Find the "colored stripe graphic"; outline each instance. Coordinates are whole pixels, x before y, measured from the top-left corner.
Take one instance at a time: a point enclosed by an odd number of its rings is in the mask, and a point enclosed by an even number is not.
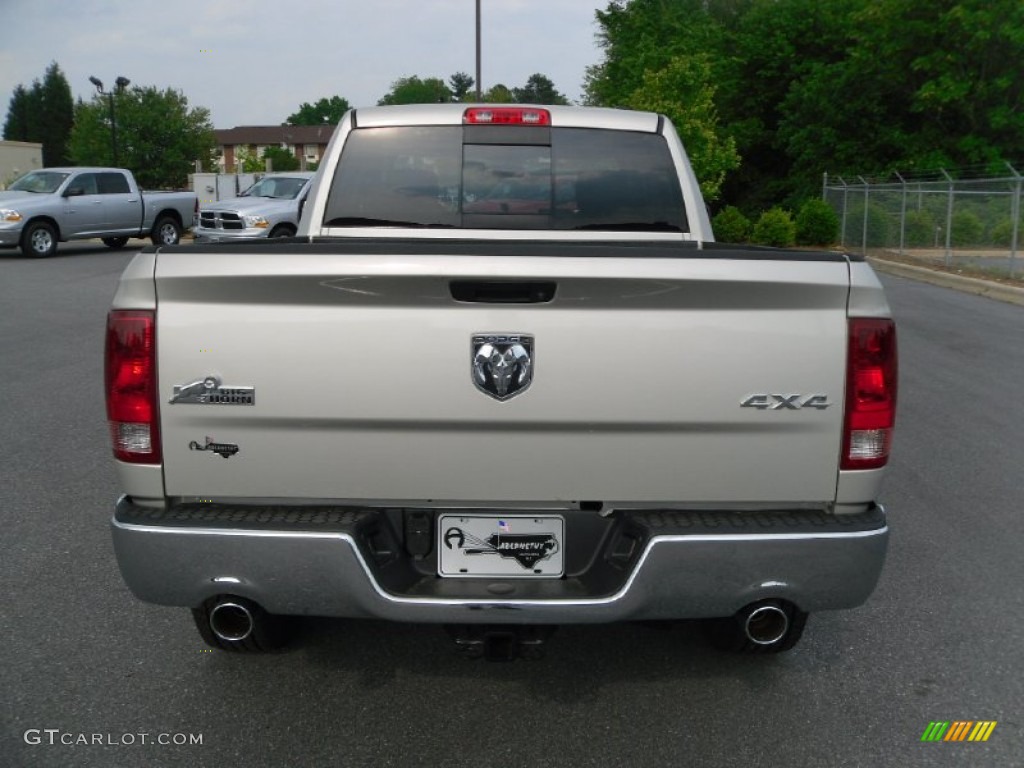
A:
[[[965,741],[976,742],[988,741],[998,721],[930,721],[921,737],[921,742],[961,742]]]
[[[929,723],[922,736],[920,741],[940,741],[951,723],[947,721],[934,721]]]
[[[954,721],[944,740],[945,741],[963,741],[967,734],[968,730],[973,723],[972,721]]]
[[[982,741],[987,741],[994,729],[997,723],[996,721],[980,721],[976,726],[967,740],[979,742]]]

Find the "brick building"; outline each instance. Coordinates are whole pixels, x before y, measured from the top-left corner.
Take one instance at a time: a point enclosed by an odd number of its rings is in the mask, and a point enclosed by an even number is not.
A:
[[[272,126],[241,126],[229,129],[214,130],[217,146],[217,157],[221,173],[237,173],[236,165],[239,155],[254,154],[261,156],[267,147],[274,146],[286,148],[299,159],[301,168],[305,169],[308,165],[319,162],[334,131],[336,125],[330,124],[309,126],[294,126],[290,125]]]

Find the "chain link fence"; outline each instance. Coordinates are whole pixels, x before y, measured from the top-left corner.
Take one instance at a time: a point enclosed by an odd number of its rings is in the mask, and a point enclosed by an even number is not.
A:
[[[1008,163],[1008,176],[972,178],[944,170],[911,178],[897,174],[888,179],[849,178],[824,174],[823,199],[833,207],[840,219],[840,243],[846,249],[928,266],[940,266],[983,276],[1024,278],[1020,250],[1024,243],[1024,212],[1022,208],[1022,185],[1024,178]]]

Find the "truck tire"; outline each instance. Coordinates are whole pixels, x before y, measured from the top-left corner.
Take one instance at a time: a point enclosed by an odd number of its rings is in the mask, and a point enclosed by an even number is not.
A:
[[[107,247],[113,250],[121,249],[126,245],[129,239],[128,237],[110,237],[108,238],[103,238],[102,241]]]
[[[55,227],[46,221],[38,221],[30,224],[25,229],[22,236],[20,247],[24,256],[32,258],[43,258],[51,256],[56,252],[58,239]]]
[[[784,652],[794,647],[802,636],[809,614],[799,610],[796,606],[784,601],[769,600],[747,606],[729,617],[711,620],[707,626],[712,644],[721,650],[746,654],[768,654]]]
[[[276,226],[270,233],[269,238],[291,237],[295,235],[295,230],[292,226],[285,224]]]
[[[151,239],[154,246],[173,246],[178,244],[181,238],[182,230],[176,220],[170,216],[164,215],[157,218],[151,233]]]
[[[231,652],[263,653],[277,651],[288,642],[294,632],[294,619],[269,613],[253,601],[233,596],[220,596],[206,601],[199,607],[191,610],[199,634],[207,645],[213,648]],[[231,606],[226,610],[236,610],[247,613],[251,624],[251,631],[246,632],[242,639],[233,640],[218,636],[214,631],[211,620],[212,612],[219,607],[223,610],[225,606]]]

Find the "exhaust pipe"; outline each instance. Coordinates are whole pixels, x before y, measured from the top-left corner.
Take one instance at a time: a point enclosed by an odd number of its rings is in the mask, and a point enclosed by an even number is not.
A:
[[[224,601],[216,604],[209,610],[209,625],[214,634],[222,641],[237,642],[242,641],[249,637],[253,630],[255,622],[253,614],[247,607],[236,602]]]
[[[743,621],[743,630],[747,639],[756,645],[767,646],[777,643],[785,636],[789,628],[789,616],[781,607],[773,603],[767,603],[754,606],[749,611]]]

